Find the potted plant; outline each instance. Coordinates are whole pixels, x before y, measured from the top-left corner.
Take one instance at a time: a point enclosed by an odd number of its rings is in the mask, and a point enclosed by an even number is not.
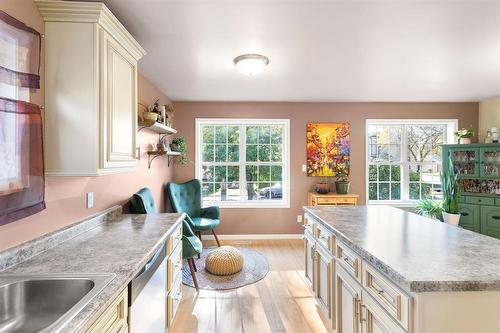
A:
[[[187,145],[184,137],[180,136],[173,139],[170,145],[171,152],[172,151],[182,153],[177,161],[177,163],[183,165],[188,164],[189,160],[187,156]]]
[[[454,225],[458,225],[460,217],[458,203],[459,205],[460,194],[461,190],[458,173],[455,173],[452,161],[450,156],[447,165],[447,172],[443,172],[441,178],[443,190],[443,201],[442,205],[443,211],[442,213],[444,222],[450,224]]]
[[[443,202],[434,200],[428,199],[423,199],[418,202],[415,210],[419,214],[424,216],[427,217],[439,220],[443,219],[442,218],[442,203]]]
[[[461,144],[469,144],[471,143],[471,139],[475,134],[472,128],[467,129],[463,128],[455,132],[455,135],[458,139],[458,143]]]
[[[336,178],[335,185],[336,193],[339,194],[348,194],[349,192],[350,186],[350,182],[348,179],[348,173],[343,170],[341,170],[337,173]]]

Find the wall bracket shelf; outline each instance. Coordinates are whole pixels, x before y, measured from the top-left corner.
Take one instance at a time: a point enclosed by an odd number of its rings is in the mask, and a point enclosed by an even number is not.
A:
[[[151,167],[152,161],[157,157],[166,155],[167,157],[167,166],[170,167],[170,165],[173,161],[174,158],[180,156],[181,154],[180,152],[166,151],[149,151],[147,152],[148,156],[148,169],[152,168]]]

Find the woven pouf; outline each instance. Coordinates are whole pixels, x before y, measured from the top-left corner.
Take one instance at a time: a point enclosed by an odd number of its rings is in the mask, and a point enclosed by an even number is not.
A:
[[[231,246],[222,246],[213,250],[207,255],[205,263],[205,268],[209,273],[220,276],[231,275],[241,271],[243,267],[244,259],[239,250]]]

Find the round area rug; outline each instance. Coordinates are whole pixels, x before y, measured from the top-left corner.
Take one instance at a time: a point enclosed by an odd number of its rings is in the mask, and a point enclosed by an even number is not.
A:
[[[200,289],[215,290],[224,290],[233,289],[257,282],[265,277],[269,270],[269,266],[267,260],[263,254],[251,249],[237,247],[244,259],[243,269],[239,272],[233,275],[221,276],[213,275],[205,270],[205,262],[206,256],[215,248],[211,248],[203,249],[200,259],[195,259],[197,270],[196,275],[198,283]],[[194,287],[194,285],[189,267],[186,260],[184,261],[182,269],[183,279],[183,284]]]

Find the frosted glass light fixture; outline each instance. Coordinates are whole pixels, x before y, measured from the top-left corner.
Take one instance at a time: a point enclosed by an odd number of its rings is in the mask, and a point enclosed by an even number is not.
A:
[[[255,54],[245,54],[237,57],[233,60],[233,62],[240,73],[250,76],[254,76],[260,74],[269,63],[269,59],[263,55]]]

